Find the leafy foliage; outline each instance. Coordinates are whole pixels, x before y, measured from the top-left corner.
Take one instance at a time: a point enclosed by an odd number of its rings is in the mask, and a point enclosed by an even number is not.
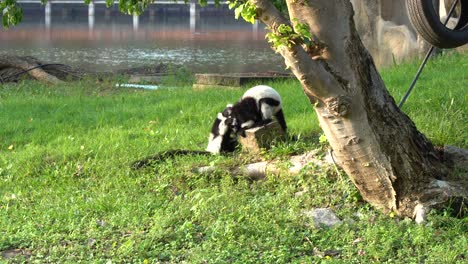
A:
[[[149,4],[154,2],[154,0],[119,0],[118,7],[119,5],[119,10],[124,13],[131,15],[139,15],[145,11]]]
[[[268,42],[273,44],[274,48],[276,49],[282,46],[286,46],[286,47],[290,48],[294,45],[302,43],[310,44],[312,41],[312,35],[309,27],[306,23],[301,23],[296,20],[296,25],[294,29],[291,25],[286,24],[282,24],[278,27],[276,31],[271,31],[267,33],[265,37],[267,38]]]
[[[252,24],[254,24],[257,16],[256,9],[256,7],[248,1],[243,2],[243,1],[234,0],[229,2],[229,9],[233,9],[234,7],[235,15],[235,19],[239,19],[240,16],[246,21]]]
[[[2,24],[7,28],[12,25],[16,25],[20,22],[21,22],[23,16],[23,12],[22,8],[18,6],[16,0],[5,0],[0,2],[0,14],[3,14],[2,19]]]

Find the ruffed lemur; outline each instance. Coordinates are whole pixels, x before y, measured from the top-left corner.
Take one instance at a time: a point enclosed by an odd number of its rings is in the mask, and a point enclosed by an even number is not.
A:
[[[147,166],[154,162],[158,162],[177,155],[195,155],[218,154],[234,152],[238,144],[237,137],[241,136],[245,137],[245,130],[256,127],[263,126],[271,122],[274,116],[282,128],[286,133],[287,128],[286,123],[282,109],[282,101],[278,92],[269,86],[261,85],[250,88],[244,93],[240,100],[233,105],[228,104],[222,113],[218,113],[216,118],[212,126],[206,151],[190,150],[170,150],[162,152],[150,157],[137,161],[132,164],[132,168],[139,168]]]

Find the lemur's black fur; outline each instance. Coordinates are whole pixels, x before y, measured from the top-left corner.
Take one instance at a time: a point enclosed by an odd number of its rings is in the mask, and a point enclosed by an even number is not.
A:
[[[233,124],[233,119],[229,117],[232,109],[231,105],[227,105],[223,112],[218,114],[213,124],[210,135],[208,145],[206,149],[209,152],[216,154],[227,152],[233,152],[237,146],[237,137],[233,129],[232,122]]]
[[[231,107],[232,108],[230,117],[233,118],[234,122],[233,128],[239,136],[245,136],[245,130],[256,127],[264,126],[272,121],[274,115],[282,128],[286,131],[287,128],[282,109],[281,97],[274,89],[268,86],[260,85],[247,90],[239,101]]]
[[[229,118],[224,119],[216,118],[214,122],[211,130],[211,134],[214,135],[218,135],[222,137],[220,148],[220,152],[233,152],[237,146],[239,144],[238,143],[233,130],[231,127],[232,123],[232,119],[227,119]],[[224,122],[226,127],[227,127],[225,131],[221,134],[220,127],[223,121]],[[224,115],[225,110],[222,114]]]

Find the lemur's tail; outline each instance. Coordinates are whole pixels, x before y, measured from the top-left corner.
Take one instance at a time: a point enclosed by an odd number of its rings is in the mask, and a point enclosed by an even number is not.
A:
[[[212,153],[207,151],[195,150],[168,150],[155,154],[157,155],[150,156],[133,162],[131,166],[132,169],[140,169],[165,160],[176,156],[185,155],[211,155]]]

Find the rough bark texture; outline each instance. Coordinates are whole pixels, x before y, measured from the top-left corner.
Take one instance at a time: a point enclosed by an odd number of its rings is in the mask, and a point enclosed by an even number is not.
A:
[[[412,216],[416,211],[423,214],[426,207],[441,204],[451,196],[459,196],[466,197],[466,185],[458,188],[444,180],[449,172],[440,153],[416,128],[413,122],[398,108],[386,89],[371,57],[363,45],[355,28],[351,3],[344,0],[311,0],[305,1],[287,0],[290,20],[308,24],[315,38],[326,46],[322,51],[322,60],[315,60],[298,44],[291,48],[281,47],[276,50],[285,58],[285,62],[300,81],[305,93],[314,104],[322,128],[334,151],[338,163],[346,172],[360,191],[365,200],[386,212],[393,211],[401,215]],[[257,7],[258,17],[275,33],[280,23],[289,23],[274,8],[268,0],[251,0]]]
[[[239,137],[239,141],[242,146],[243,150],[253,153],[260,153],[262,149],[269,149],[274,141],[280,141],[286,139],[286,134],[278,122],[274,121],[264,126],[252,128],[245,131],[246,135],[245,137]]]

